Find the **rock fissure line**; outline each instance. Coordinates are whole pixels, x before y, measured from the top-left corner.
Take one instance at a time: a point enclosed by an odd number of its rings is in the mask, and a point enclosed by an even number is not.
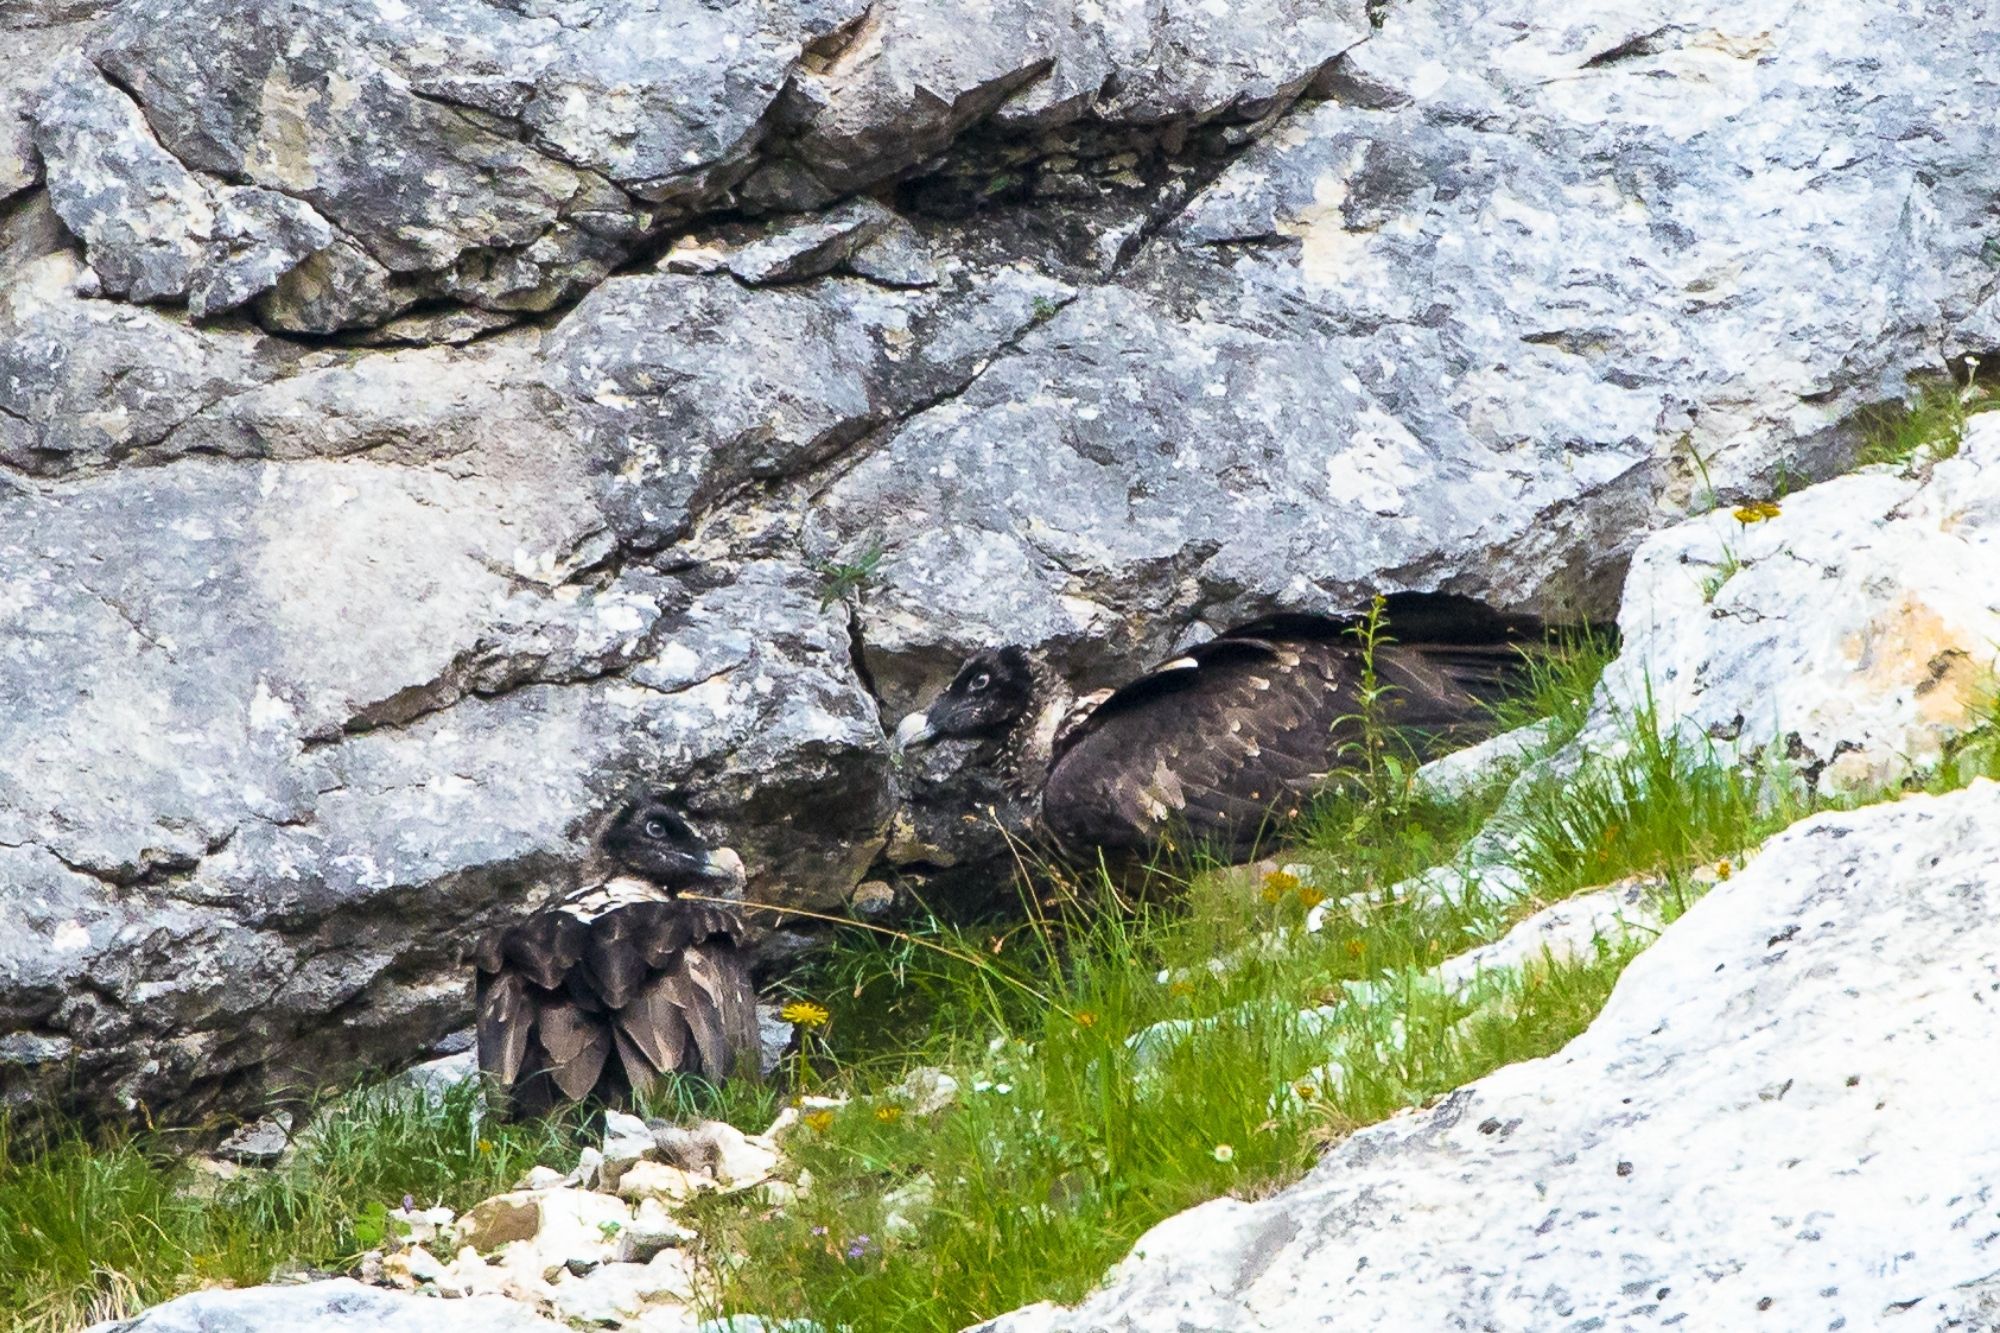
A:
[[[1017,353],[1027,337],[1052,320],[1081,294],[1073,292],[1065,296],[1045,298],[1048,308],[1033,311],[1029,320],[1015,333],[995,343],[959,383],[925,397],[902,410],[887,414],[844,446],[779,480],[797,482],[822,477],[804,497],[807,509],[817,503],[846,470],[863,459],[888,436],[917,417],[937,407],[963,398],[993,368]],[[741,487],[731,499],[743,493]]]

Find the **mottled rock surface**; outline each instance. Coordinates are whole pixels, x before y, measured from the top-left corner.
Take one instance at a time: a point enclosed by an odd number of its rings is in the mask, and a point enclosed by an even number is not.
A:
[[[1303,1182],[1261,1202],[1213,1201],[1147,1232],[1104,1290],[1072,1312],[1037,1306],[982,1325],[982,1333],[1245,1333],[1297,1329],[1633,1327],[1986,1327],[1996,1310],[1990,1238],[2000,1224],[2000,1161],[1985,1130],[1986,1089],[1965,1073],[1986,1058],[2000,965],[2000,787],[1987,781],[1957,794],[1814,818],[1772,841],[1748,869],[1710,892],[1628,968],[1598,1020],[1559,1054],[1506,1068],[1423,1110],[1362,1130],[1331,1152]]]
[[[976,645],[1017,639],[1092,687],[1244,615],[1347,606],[1379,588],[1460,591],[1555,615],[1610,612],[1633,550],[1715,490],[1729,503],[1845,464],[1857,408],[1898,394],[1907,375],[2000,338],[1987,242],[2000,165],[1976,131],[2000,105],[1992,24],[1927,22],[1870,2],[1832,25],[1770,2],[1667,12],[1622,0],[1553,9],[1524,3],[1331,4],[918,4],[364,0],[0,0],[0,143],[0,604],[15,632],[0,642],[0,909],[23,927],[0,936],[0,1103],[57,1095],[78,1111],[191,1120],[313,1077],[416,1058],[466,1021],[465,942],[572,875],[592,816],[637,781],[670,784],[744,857],[765,902],[837,910],[863,880],[976,899],[1004,873],[950,791],[908,803],[881,729]]]
[[[537,1315],[527,1305],[495,1296],[482,1296],[448,1303],[365,1286],[350,1279],[342,1278],[296,1285],[205,1291],[165,1303],[133,1319],[95,1325],[90,1333],[268,1333],[279,1328],[308,1333],[555,1333],[566,1326]]]
[[[1634,564],[1619,618],[1623,647],[1601,685],[1592,722],[1576,745],[1586,753],[1616,743],[1621,722],[1650,707],[1663,730],[1678,728],[1725,759],[1761,755],[1789,766],[1799,779],[1834,792],[1881,787],[1934,767],[1951,740],[1984,721],[2000,660],[2000,416],[1972,416],[1960,452],[1915,476],[1880,466],[1787,496],[1768,519],[1755,509],[1722,510],[1662,532],[1644,543]]]

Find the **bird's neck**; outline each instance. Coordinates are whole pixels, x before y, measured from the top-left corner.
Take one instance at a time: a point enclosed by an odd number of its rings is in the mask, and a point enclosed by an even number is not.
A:
[[[1074,701],[1074,694],[1046,663],[1038,659],[1031,662],[1031,689],[1028,705],[1004,739],[999,761],[1012,791],[1025,798],[1038,794],[1046,777],[1058,727]]]

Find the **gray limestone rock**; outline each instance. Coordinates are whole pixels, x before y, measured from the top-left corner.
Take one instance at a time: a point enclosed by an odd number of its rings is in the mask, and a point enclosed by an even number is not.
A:
[[[1066,286],[1029,272],[1005,269],[965,275],[954,287],[892,292],[855,279],[827,279],[758,293],[726,277],[670,275],[620,278],[603,284],[551,336],[545,349],[550,379],[574,400],[599,463],[614,475],[606,503],[617,515],[621,536],[651,543],[684,535],[696,514],[751,481],[780,479],[809,471],[878,428],[964,390],[991,358],[1069,294]]]
[[[56,475],[96,468],[147,453],[193,416],[233,395],[271,381],[299,361],[303,350],[254,335],[223,334],[196,328],[172,315],[88,297],[93,277],[74,252],[61,247],[54,216],[38,198],[0,230],[0,239],[12,232],[18,244],[9,277],[0,284],[0,464],[29,474]]]
[[[49,194],[65,225],[85,242],[91,263],[107,294],[139,302],[185,297],[208,240],[215,229],[214,201],[208,186],[155,140],[138,105],[103,78],[82,55],[71,55],[58,65],[36,111],[36,145],[49,167]]]
[[[476,3],[472,1],[9,0],[0,27],[34,62],[0,69],[0,603],[23,632],[0,637],[0,908],[26,929],[0,935],[0,1098],[189,1119],[253,1106],[310,1052],[316,1077],[416,1056],[467,1021],[464,945],[573,874],[591,816],[639,781],[670,783],[745,856],[761,902],[840,911],[862,879],[951,869],[972,897],[1007,890],[993,841],[966,840],[967,746],[894,770],[881,729],[974,647],[1009,639],[1041,650],[1082,689],[1110,683],[1193,636],[1264,611],[1344,608],[1379,589],[1444,589],[1556,614],[1608,614],[1647,534],[1845,466],[1859,413],[1951,355],[1995,351],[1991,216],[2000,164],[1978,135],[2000,104],[1992,24],[1928,22],[1872,2],[1829,24],[1771,2],[1659,13],[1640,4],[1396,3],[1372,27],[1360,3],[875,5],[833,0]],[[1796,596],[1772,559],[1724,599]]]
[[[566,1326],[542,1317],[527,1304],[491,1294],[449,1301],[368,1287],[345,1277],[309,1283],[199,1292],[160,1305],[135,1318],[94,1325],[87,1333],[269,1333],[280,1328],[300,1333],[557,1333]]]

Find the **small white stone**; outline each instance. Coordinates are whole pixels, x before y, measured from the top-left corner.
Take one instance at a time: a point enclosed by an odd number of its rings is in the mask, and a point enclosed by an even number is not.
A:
[[[664,1163],[640,1160],[629,1167],[618,1182],[617,1191],[621,1197],[636,1200],[654,1198],[669,1203],[679,1203],[715,1186],[714,1181],[706,1176],[698,1176],[681,1168]]]

